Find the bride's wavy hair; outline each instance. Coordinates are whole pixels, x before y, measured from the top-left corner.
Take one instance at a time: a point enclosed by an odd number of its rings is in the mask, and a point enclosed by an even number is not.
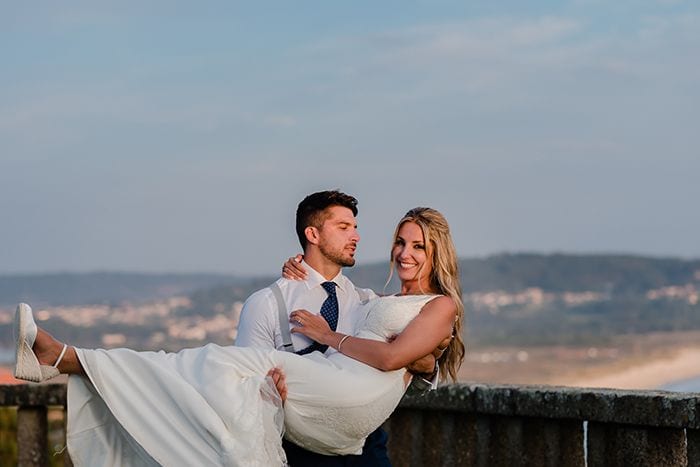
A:
[[[430,276],[430,290],[425,292],[437,293],[450,297],[454,301],[456,309],[456,318],[450,343],[438,360],[441,380],[446,380],[449,374],[451,381],[456,381],[457,373],[465,355],[465,348],[462,335],[464,312],[457,255],[452,239],[448,223],[444,216],[434,208],[418,207],[407,212],[397,225],[393,238],[396,242],[399,230],[404,223],[413,222],[421,228],[424,238],[427,257],[431,259],[432,269]],[[391,253],[390,264],[390,274],[387,283],[391,280],[395,266],[393,255]]]

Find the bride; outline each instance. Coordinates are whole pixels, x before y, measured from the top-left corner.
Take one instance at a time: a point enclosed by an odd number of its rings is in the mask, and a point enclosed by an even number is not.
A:
[[[406,214],[396,225],[390,263],[401,281],[401,294],[373,300],[354,336],[333,332],[323,318],[304,310],[295,310],[290,316],[295,331],[339,351],[327,357],[318,351],[302,356],[287,352],[212,345],[177,352],[137,352],[127,349],[80,349],[63,344],[35,325],[29,305],[19,304],[16,315],[17,347],[15,377],[38,382],[61,373],[69,374],[67,444],[75,466],[116,465],[190,465],[265,466],[286,464],[280,435],[305,448],[323,454],[353,454],[361,451],[365,437],[385,421],[398,404],[411,377],[404,366],[434,350],[443,341],[454,335],[438,362],[441,374],[454,380],[465,351],[461,337],[463,310],[456,255],[446,220],[437,210],[417,207]],[[265,376],[272,367],[281,367],[286,375],[287,395],[284,406]]]

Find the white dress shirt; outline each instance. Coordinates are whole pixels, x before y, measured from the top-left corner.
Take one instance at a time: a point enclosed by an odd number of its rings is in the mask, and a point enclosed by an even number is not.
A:
[[[291,322],[280,323],[277,302],[270,288],[264,288],[251,295],[246,301],[242,310],[235,343],[238,346],[282,350],[283,343],[280,326],[292,327]],[[317,315],[328,295],[321,285],[326,279],[303,261],[304,266],[308,273],[307,280],[298,281],[281,278],[277,281],[287,308],[288,314],[297,309],[304,309]],[[365,310],[354,284],[341,272],[331,280],[337,284],[336,291],[339,309],[337,332],[353,335],[356,326],[365,315]],[[295,352],[305,348],[311,344],[313,340],[294,332],[291,336]],[[369,289],[364,289],[366,296],[372,300],[378,296]],[[326,355],[337,351],[329,346]]]

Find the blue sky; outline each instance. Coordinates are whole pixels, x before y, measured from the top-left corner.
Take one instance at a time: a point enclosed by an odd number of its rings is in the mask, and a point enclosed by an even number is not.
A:
[[[695,214],[700,197],[698,141],[700,114],[700,6],[690,1],[575,0],[566,2],[199,2],[41,2],[0,4],[0,211],[0,273],[91,270],[210,271],[263,274],[277,272],[282,260],[297,250],[292,224],[295,206],[307,192],[340,187],[360,200],[360,262],[385,260],[394,224],[410,207],[427,204],[446,213],[460,254],[467,257],[507,251],[625,252],[700,258],[700,217]]]

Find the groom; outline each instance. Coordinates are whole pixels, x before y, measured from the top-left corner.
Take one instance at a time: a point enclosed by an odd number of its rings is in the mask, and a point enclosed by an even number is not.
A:
[[[355,217],[357,213],[357,200],[353,197],[338,191],[325,191],[310,194],[298,206],[296,216],[296,231],[304,253],[304,265],[308,273],[304,281],[293,281],[282,278],[270,287],[257,291],[247,299],[242,311],[235,345],[269,349],[291,350],[300,353],[315,350],[332,353],[335,349],[317,349],[315,343],[299,333],[290,334],[293,350],[289,344],[289,313],[295,309],[320,310],[333,294],[337,313],[337,331],[351,335],[361,314],[360,307],[365,300],[376,298],[376,294],[368,289],[357,289],[349,279],[342,274],[342,267],[352,267],[355,263],[354,255],[359,239]],[[361,455],[327,456],[307,451],[285,439],[283,443],[290,467],[391,466],[387,453],[387,434],[380,428],[368,436]],[[408,367],[411,372],[418,374],[434,372],[435,362],[431,355],[423,358]],[[329,287],[328,281],[336,284]],[[326,318],[326,310],[321,314]]]

